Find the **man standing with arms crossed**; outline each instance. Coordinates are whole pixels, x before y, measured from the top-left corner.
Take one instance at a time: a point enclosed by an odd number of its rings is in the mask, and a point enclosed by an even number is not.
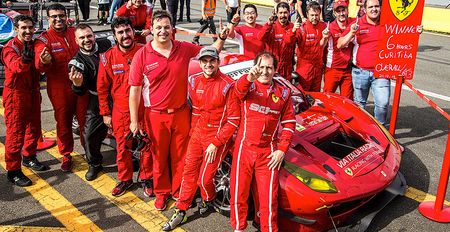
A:
[[[326,65],[324,77],[324,87],[323,91],[326,92],[335,93],[339,86],[341,96],[344,96],[353,101],[353,91],[351,71],[350,60],[353,46],[352,45],[345,47],[338,46],[338,40],[343,34],[346,29],[356,20],[348,17],[348,3],[344,0],[337,0],[334,4],[334,12],[336,20],[330,23],[329,29],[331,38],[328,42],[328,49]]]
[[[275,13],[271,16],[258,35],[258,39],[265,43],[265,50],[273,54],[279,62],[276,72],[286,79],[290,81],[292,74],[294,62],[294,51],[296,42],[295,33],[300,27],[300,22],[291,23],[289,20],[289,5],[285,2],[279,2],[276,7],[276,15]]]
[[[29,186],[33,183],[29,178],[25,176],[21,170],[21,161],[23,161],[23,165],[37,171],[42,171],[48,168],[37,160],[36,155],[37,142],[40,136],[41,124],[41,119],[40,110],[41,100],[39,80],[40,76],[33,63],[34,59],[34,43],[33,39],[34,29],[33,19],[29,16],[23,15],[18,15],[14,20],[14,29],[17,35],[4,46],[2,52],[2,59],[5,66],[5,79],[3,95],[4,116],[6,129],[5,154],[5,159],[7,174],[7,179],[14,184],[21,187]]]
[[[256,6],[252,4],[248,4],[243,7],[243,12],[245,23],[244,25],[238,25],[240,19],[238,15],[234,15],[230,25],[230,33],[229,37],[237,39],[240,45],[239,49],[241,54],[243,54],[252,59],[258,54],[263,51],[265,45],[263,41],[259,40],[257,36],[262,29],[262,25],[255,23],[258,16]]]
[[[162,211],[166,209],[166,201],[171,194],[174,199],[178,199],[184,163],[184,157],[186,153],[189,138],[190,122],[190,113],[187,103],[187,82],[189,61],[199,53],[201,47],[191,43],[172,40],[172,19],[169,13],[165,11],[155,11],[152,20],[152,33],[155,38],[136,53],[131,64],[129,82],[131,86],[129,103],[130,107],[130,129],[133,134],[142,133],[142,127],[139,122],[138,111],[142,93],[145,109],[145,122],[152,144],[154,191],[156,196],[155,208]],[[220,51],[228,34],[228,29],[224,28],[214,46]],[[172,173],[169,175],[169,167]]]
[[[118,17],[113,19],[111,26],[116,45],[103,54],[101,54],[97,84],[98,95],[100,108],[100,113],[103,117],[103,121],[108,127],[113,129],[114,136],[116,139],[118,178],[119,182],[112,191],[112,196],[119,196],[125,193],[133,184],[133,174],[132,155],[129,150],[132,145],[132,141],[125,138],[129,133],[130,117],[128,100],[129,96],[130,86],[128,82],[131,61],[136,52],[144,46],[134,41],[134,33],[131,20],[124,17]],[[144,194],[148,197],[153,196],[152,184],[150,180],[152,176],[152,165],[150,151],[141,151],[140,168],[140,179],[143,180],[143,188]],[[113,102],[111,111],[110,96]]]
[[[72,158],[70,154],[73,150],[74,142],[72,131],[72,121],[75,114],[80,127],[80,135],[83,135],[84,128],[86,120],[86,112],[89,99],[89,95],[82,96],[78,96],[72,91],[71,87],[72,83],[69,79],[68,63],[77,52],[78,48],[75,39],[75,29],[72,27],[68,27],[66,10],[64,6],[56,3],[47,7],[47,15],[50,27],[47,31],[45,31],[36,39],[35,48],[35,65],[40,72],[45,72],[47,79],[47,93],[54,109],[54,115],[56,122],[56,127],[58,148],[60,153],[63,157],[62,159],[61,170],[65,172],[70,172],[72,165]],[[82,146],[84,146],[84,137],[80,136]]]
[[[338,39],[338,46],[343,47],[348,46],[350,42],[354,42],[353,55],[353,64],[355,65],[352,69],[352,79],[354,90],[354,102],[365,109],[370,88],[372,91],[375,106],[374,111],[375,118],[386,127],[390,93],[390,79],[374,77],[374,69],[376,60],[378,41],[381,34],[380,17],[380,4],[379,0],[365,0],[364,7],[366,14],[362,17],[358,19],[357,23],[346,29],[345,36]]]
[[[254,65],[250,70],[249,74],[241,77],[236,83],[235,91],[241,102],[241,122],[236,139],[231,171],[231,214],[230,218],[232,226],[235,231],[242,231],[247,227],[248,198],[253,177],[255,178],[260,206],[259,208],[261,231],[278,231],[277,222],[278,198],[278,173],[285,155],[292,140],[296,123],[290,89],[279,84],[273,80],[277,64],[275,57],[270,53],[265,52],[260,54],[255,58]],[[283,128],[279,137],[278,135],[278,126]]]

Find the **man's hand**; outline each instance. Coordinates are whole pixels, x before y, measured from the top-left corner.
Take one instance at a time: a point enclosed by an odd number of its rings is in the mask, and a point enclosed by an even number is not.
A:
[[[298,20],[296,20],[292,29],[292,32],[295,33],[301,26],[301,22]]]
[[[275,11],[273,11],[271,16],[269,17],[268,21],[269,25],[273,25],[273,22],[274,24],[277,19],[277,16]]]
[[[355,24],[354,22],[351,26],[350,31],[354,36],[359,29],[358,20],[358,17],[355,22]]]
[[[219,24],[220,34],[218,35],[219,39],[223,40],[227,40],[225,39],[227,38],[230,31],[231,30],[227,27],[224,27],[222,21],[220,17]]]
[[[138,133],[143,136],[146,134],[143,131],[139,122],[133,122],[133,120],[130,124],[130,130],[133,134],[133,136],[136,136]]]
[[[72,66],[69,73],[69,79],[72,81],[73,85],[77,86],[78,87],[82,85],[83,81],[83,74],[77,70],[76,69],[74,66]]]
[[[260,60],[259,58],[258,63],[251,68],[247,77],[247,80],[251,82],[253,82],[258,79],[261,75],[260,65],[261,61],[262,58],[260,56]]]
[[[33,61],[34,57],[34,51],[33,49],[29,47],[28,42],[24,42],[24,49],[22,53],[22,61],[27,64],[31,63]]]
[[[52,59],[51,54],[47,51],[47,47],[44,47],[44,48],[41,53],[40,55],[40,59],[41,63],[45,65],[46,64],[50,64]]]
[[[231,7],[227,5],[226,7],[226,11],[229,12],[231,11]]]
[[[239,24],[240,18],[240,17],[238,13],[236,13],[231,20],[231,22],[234,26],[235,25]]]
[[[282,162],[284,158],[285,153],[284,152],[280,150],[275,150],[277,151],[272,152],[267,158],[271,159],[268,164],[269,170],[275,170],[275,169],[279,170],[281,166]]]
[[[211,143],[207,148],[205,151],[205,161],[209,163],[213,163],[216,157],[217,151],[217,147],[213,144]]]
[[[131,9],[133,6],[132,0],[129,0],[126,5],[127,10],[128,9]]]
[[[112,119],[111,115],[107,115],[103,116],[103,121],[105,125],[109,128],[112,128]]]
[[[327,27],[322,31],[322,35],[324,39],[328,39],[330,37],[329,24],[330,24],[328,21]]]
[[[142,29],[141,36],[145,37],[151,33],[151,30],[149,29],[144,29],[143,31]]]

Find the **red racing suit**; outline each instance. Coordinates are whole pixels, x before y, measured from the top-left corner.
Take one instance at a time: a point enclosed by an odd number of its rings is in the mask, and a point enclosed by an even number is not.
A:
[[[276,150],[280,150],[286,153],[291,142],[296,124],[290,90],[276,82],[270,85],[265,85],[256,81],[252,83],[247,80],[247,75],[243,75],[236,83],[235,91],[241,101],[241,122],[236,139],[231,171],[231,216],[230,218],[232,226],[235,230],[244,230],[247,225],[246,217],[247,219],[248,206],[247,202],[253,177],[255,177],[256,184],[258,192],[261,231],[278,231],[277,222],[278,198],[277,200],[278,186],[278,170],[270,171],[267,165],[271,159],[267,157]],[[282,129],[278,138],[278,129],[281,124]]]
[[[47,79],[47,93],[54,109],[54,116],[56,121],[57,139],[59,151],[63,155],[68,155],[73,151],[74,141],[72,131],[72,124],[73,116],[76,115],[79,125],[80,131],[80,135],[84,134],[84,128],[86,120],[86,113],[89,99],[89,95],[81,96],[76,95],[72,90],[72,83],[69,79],[68,63],[77,53],[79,48],[75,41],[75,28],[69,26],[64,32],[57,32],[51,28],[44,32],[36,39],[35,46],[35,64],[40,72],[45,72]],[[40,60],[40,55],[44,48],[51,53],[52,59],[50,64],[44,65]],[[80,136],[81,143],[84,147],[84,137]]]
[[[202,198],[206,201],[212,201],[215,197],[216,193],[213,179],[218,168],[226,155],[230,145],[229,140],[238,126],[240,118],[240,107],[233,90],[234,82],[231,78],[218,71],[216,75],[206,79],[203,73],[192,76],[190,80],[189,89],[189,93],[192,103],[193,112],[192,112],[191,135],[188,146],[180,191],[180,197],[177,203],[177,208],[183,210],[187,210],[195,195],[198,186],[199,186]],[[205,151],[210,144],[214,144],[217,148],[216,156],[213,163],[209,163],[204,159]]]
[[[132,146],[132,140],[125,140],[129,132],[130,119],[129,104],[129,98],[130,86],[128,83],[128,79],[131,61],[134,55],[143,45],[136,43],[132,49],[123,53],[117,45],[111,48],[106,52],[100,55],[100,62],[97,80],[97,88],[100,110],[100,115],[105,116],[112,116],[112,125],[116,144],[117,156],[116,160],[118,168],[118,180],[125,181],[131,180],[133,175],[132,156],[130,150]],[[152,177],[152,163],[150,149],[143,149],[141,154],[140,165],[141,163],[139,179],[147,180]],[[112,113],[109,97],[112,96]]]
[[[150,29],[152,23],[151,20],[153,12],[153,8],[152,7],[145,4],[142,4],[139,8],[135,8],[133,7],[130,9],[126,8],[127,4],[123,4],[116,12],[116,15],[120,17],[127,17],[131,20],[132,24],[132,26],[135,30],[139,30],[141,31],[145,29]],[[136,35],[135,37],[135,41],[144,44],[146,43],[146,39],[145,37],[140,35]]]
[[[39,73],[35,68],[33,62],[27,63],[23,62],[22,57],[22,53],[24,49],[24,45],[16,36],[3,47],[2,54],[2,58],[5,69],[5,78],[3,94],[4,115],[6,130],[5,155],[6,169],[8,171],[21,170],[22,152],[22,147],[24,151],[23,155],[31,158],[36,155],[37,142],[40,136],[41,128],[41,123],[40,108],[41,100],[39,80]],[[33,50],[33,41],[29,45]]]
[[[322,31],[326,28],[326,24],[324,22],[320,22],[316,25],[312,25],[309,21],[306,21],[302,27],[296,31],[296,35],[298,43],[297,52],[297,64],[296,71],[300,77],[299,82],[304,91],[310,91],[319,92],[321,88],[321,83],[323,72],[323,60],[324,46],[319,45],[322,38]]]
[[[340,87],[340,95],[348,98],[353,100],[353,90],[351,70],[350,61],[353,47],[353,43],[350,43],[349,46],[341,48],[342,49],[337,48],[337,43],[339,38],[344,35],[345,29],[341,29],[338,24],[336,20],[330,24],[329,28],[330,32],[330,38],[328,42],[328,48],[327,53],[326,66],[324,76],[324,87],[323,91],[332,93],[336,92],[337,88]],[[348,18],[346,26],[349,27],[353,24],[355,20],[354,18]]]
[[[291,80],[294,62],[294,52],[296,40],[295,35],[292,31],[293,25],[290,21],[286,26],[280,24],[278,20],[272,25],[266,23],[258,34],[258,39],[265,42],[266,51],[273,53],[278,61],[278,65],[277,72],[283,77],[288,80]]]

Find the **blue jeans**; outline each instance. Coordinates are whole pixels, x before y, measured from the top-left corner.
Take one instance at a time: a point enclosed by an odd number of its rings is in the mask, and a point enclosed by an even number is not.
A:
[[[365,108],[370,88],[374,99],[375,108],[374,106],[374,115],[377,120],[386,127],[390,95],[390,79],[379,78],[375,78],[372,71],[361,69],[357,67],[352,67],[352,81],[354,89],[354,102],[360,106],[360,107]]]
[[[108,20],[108,22],[111,22],[114,16],[115,11],[121,6],[122,2],[122,0],[113,0],[111,4],[110,9]]]

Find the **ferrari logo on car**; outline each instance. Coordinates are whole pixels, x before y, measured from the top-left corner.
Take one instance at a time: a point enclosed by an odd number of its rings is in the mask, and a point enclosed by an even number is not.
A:
[[[394,15],[398,20],[402,21],[411,15],[412,13],[415,9],[417,5],[419,0],[389,0],[390,7]]]
[[[272,94],[272,101],[273,99],[274,103],[277,103],[279,99],[279,97],[278,97],[274,94]]]
[[[345,173],[349,175],[349,176],[353,176],[353,173],[351,169],[350,168],[346,168],[345,171]]]
[[[304,131],[302,130],[307,129],[305,127],[299,124],[296,124],[296,130],[299,132]]]

